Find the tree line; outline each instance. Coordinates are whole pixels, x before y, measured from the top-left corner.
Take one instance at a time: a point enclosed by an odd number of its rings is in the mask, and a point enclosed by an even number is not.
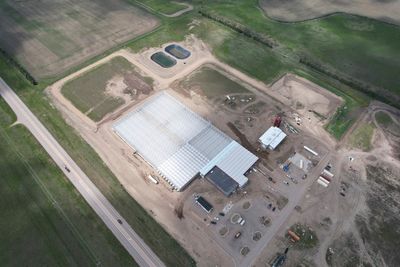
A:
[[[269,47],[269,48],[273,48],[277,46],[278,44],[274,39],[269,36],[268,35],[256,32],[249,28],[239,23],[229,19],[204,10],[199,10],[199,13],[203,16],[226,26],[237,32],[246,36]]]
[[[364,93],[372,98],[383,102],[398,108],[400,108],[399,97],[385,89],[381,89],[346,75],[337,71],[333,70],[327,65],[317,61],[308,56],[303,55],[300,58],[299,62],[304,65],[318,72],[337,80],[346,85]]]
[[[8,64],[12,66],[17,68],[25,77],[31,84],[36,85],[38,84],[37,80],[21,65],[10,55],[4,50],[5,49],[0,48],[0,53],[5,59]]]

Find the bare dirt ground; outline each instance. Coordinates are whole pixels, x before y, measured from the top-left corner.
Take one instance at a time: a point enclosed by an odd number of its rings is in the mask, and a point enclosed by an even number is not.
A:
[[[288,258],[285,266],[397,266],[399,261],[396,249],[399,236],[396,226],[400,219],[398,208],[400,201],[399,187],[400,181],[400,163],[395,144],[400,142],[399,138],[379,127],[373,115],[382,110],[389,113],[395,121],[400,117],[399,111],[386,105],[377,102],[373,102],[358,123],[374,122],[377,127],[373,139],[374,148],[368,152],[352,149],[346,144],[348,140],[343,140],[336,157],[331,160],[333,172],[335,176],[327,189],[315,183],[311,186],[297,209],[285,225],[275,237],[275,241],[258,261],[256,266],[264,266],[275,258],[277,252],[282,253],[289,246]],[[298,222],[304,223],[315,231],[318,238],[318,244],[314,248],[303,250],[299,249],[285,236],[289,226]]]
[[[118,51],[89,66],[58,81],[49,87],[47,91],[53,103],[62,113],[68,123],[92,146],[130,194],[170,233],[183,245],[196,260],[200,266],[249,266],[265,248],[286,219],[292,212],[305,191],[313,180],[300,180],[288,186],[283,183],[285,175],[279,165],[296,151],[302,151],[305,144],[321,152],[321,158],[312,160],[319,166],[309,174],[314,178],[330,157],[328,152],[337,144],[322,128],[320,124],[314,124],[305,116],[291,107],[295,92],[307,92],[306,85],[310,86],[311,97],[302,98],[304,108],[314,108],[329,116],[341,101],[323,90],[318,96],[319,88],[294,76],[286,76],[285,82],[279,81],[280,86],[271,87],[240,72],[214,58],[205,45],[199,40],[190,35],[181,45],[192,52],[192,56],[166,71],[149,59],[150,54],[163,48],[153,48],[138,54],[133,54],[127,50]],[[153,78],[154,84],[152,95],[175,84],[182,79],[205,64],[219,69],[228,77],[245,85],[255,97],[257,101],[263,101],[262,112],[249,115],[244,112],[253,104],[249,103],[236,110],[230,109],[220,102],[211,102],[202,95],[195,92],[184,92],[178,88],[168,89],[169,93],[173,95],[197,113],[209,120],[219,128],[236,140],[246,138],[253,150],[257,150],[257,139],[272,123],[272,116],[280,112],[286,122],[296,126],[300,134],[288,132],[288,139],[273,153],[267,152],[258,167],[260,171],[250,175],[250,185],[245,189],[247,193],[242,192],[236,196],[227,199],[205,180],[196,180],[183,192],[171,192],[169,185],[163,181],[158,185],[149,182],[146,177],[149,173],[157,176],[151,168],[123,142],[110,128],[116,119],[122,116],[138,103],[129,102],[97,124],[89,119],[72,105],[59,91],[67,81],[117,56],[122,56],[138,67],[144,75]],[[193,193],[205,193],[216,206],[216,214],[230,201],[237,203],[244,197],[249,198],[257,209],[256,195],[262,192],[271,194],[270,200],[277,205],[279,196],[290,197],[287,207],[270,215],[273,221],[268,231],[258,229],[262,236],[260,241],[250,241],[250,245],[242,244],[251,248],[247,257],[241,256],[238,245],[229,241],[234,230],[225,238],[216,238],[210,228],[210,217],[203,218],[204,213],[199,212],[193,204]],[[116,77],[110,84],[110,93],[118,95],[124,87],[120,78]],[[240,136],[229,127],[228,122],[235,124]],[[244,238],[251,238],[253,231],[247,228]],[[256,216],[254,221],[250,220],[248,225],[259,225]],[[301,120],[298,126],[294,117],[295,113]],[[274,177],[275,183],[267,180],[268,176]],[[240,211],[246,214],[253,214],[249,211]],[[281,93],[278,88],[283,88]]]
[[[41,78],[57,75],[68,69],[81,63],[90,58],[115,46],[154,29],[159,23],[157,18],[139,8],[120,0],[104,1],[105,0],[87,1],[68,0],[64,1],[38,0],[30,1],[8,1],[2,1],[0,8],[0,46],[12,55],[36,77]]]
[[[396,0],[383,1],[367,0],[344,1],[330,0],[284,0],[260,0],[259,4],[269,17],[279,20],[292,22],[297,21],[301,21],[311,19],[338,12],[349,13],[373,18],[391,23],[400,24],[400,1]]]

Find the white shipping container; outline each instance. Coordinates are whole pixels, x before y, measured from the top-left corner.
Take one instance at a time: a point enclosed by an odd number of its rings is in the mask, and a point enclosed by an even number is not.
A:
[[[319,176],[319,179],[326,183],[327,184],[331,183],[330,182],[321,176]]]
[[[329,171],[325,169],[324,168],[323,174],[327,175],[328,177],[333,178],[334,174],[333,174]]]
[[[317,180],[318,184],[319,184],[325,187],[328,187],[328,184],[324,182],[320,179]]]

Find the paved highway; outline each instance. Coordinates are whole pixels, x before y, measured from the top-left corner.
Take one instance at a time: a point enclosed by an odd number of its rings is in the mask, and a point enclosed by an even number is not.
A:
[[[165,266],[155,254],[133,230],[117,211],[72,159],[49,132],[6,83],[0,77],[0,94],[12,109],[16,115],[19,122],[27,127],[28,129],[39,142],[55,162],[65,174],[70,181],[120,242],[140,266],[147,267],[154,267]]]

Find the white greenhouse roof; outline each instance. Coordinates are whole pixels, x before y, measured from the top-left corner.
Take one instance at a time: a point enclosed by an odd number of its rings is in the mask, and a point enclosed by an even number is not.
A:
[[[216,166],[227,174],[236,181],[239,185],[239,187],[243,187],[248,182],[248,178],[243,175],[258,159],[257,157],[235,141],[232,140],[227,146],[206,165],[200,170],[200,175],[204,176],[215,166]]]
[[[179,191],[183,188],[206,166],[214,167],[216,165],[238,182],[240,186],[244,185],[248,180],[243,174],[256,162],[258,158],[216,128],[212,124],[196,114],[167,93],[163,92],[150,98],[136,109],[114,124],[113,129],[120,137],[151,165],[174,187]],[[213,162],[217,163],[212,166]]]
[[[259,139],[260,142],[266,147],[272,150],[274,150],[285,138],[287,136],[280,128],[276,127],[270,127]]]

